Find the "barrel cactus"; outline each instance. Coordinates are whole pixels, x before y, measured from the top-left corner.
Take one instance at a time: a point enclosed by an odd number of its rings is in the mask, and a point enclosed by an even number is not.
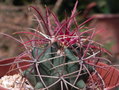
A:
[[[74,90],[85,89],[83,90],[89,89],[94,90],[92,89],[99,88],[104,88],[103,81],[99,76],[101,84],[93,81],[92,74],[98,74],[98,73],[95,68],[99,66],[95,63],[97,63],[102,60],[107,60],[104,58],[100,57],[102,52],[104,52],[110,54],[105,49],[101,48],[100,44],[97,43],[92,39],[96,31],[91,28],[86,27],[84,24],[91,20],[92,18],[89,19],[82,23],[78,25],[78,23],[76,17],[78,14],[76,13],[76,9],[78,2],[78,0],[77,1],[72,12],[70,17],[66,17],[63,21],[59,21],[56,15],[52,12],[46,7],[46,14],[42,15],[40,11],[35,7],[31,6],[31,8],[35,10],[37,14],[34,14],[35,19],[38,23],[38,27],[35,29],[31,29],[31,32],[16,32],[16,34],[24,33],[26,34],[30,34],[30,36],[33,36],[30,40],[26,41],[21,40],[22,46],[23,44],[26,50],[23,54],[19,56],[26,55],[30,58],[30,60],[26,60],[31,64],[29,64],[29,68],[22,72],[23,77],[25,77],[34,88],[36,90],[42,89],[45,90]],[[92,84],[86,82],[88,82],[94,83]],[[89,80],[90,77],[90,82]]]

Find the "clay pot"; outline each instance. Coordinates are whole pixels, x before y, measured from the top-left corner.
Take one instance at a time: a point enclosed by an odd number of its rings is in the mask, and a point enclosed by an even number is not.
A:
[[[100,66],[104,68],[96,68],[99,73],[104,81],[106,86],[105,90],[113,90],[119,86],[119,70],[113,67],[109,66],[106,64],[100,62],[96,64]],[[6,66],[0,66],[0,76],[3,76],[9,71],[10,65]],[[15,58],[10,58],[12,59],[8,59],[0,61],[0,64],[4,64],[2,63],[6,64],[12,62],[14,62]],[[14,71],[8,74],[12,75],[15,74],[19,72],[18,70],[14,70]],[[22,66],[30,64],[27,62],[23,62],[19,65]],[[5,88],[4,88],[0,86],[0,90],[9,90]],[[22,57],[23,60],[23,58],[29,60],[29,58],[27,57]],[[21,69],[24,70],[28,68],[29,67],[26,67],[24,68]],[[96,80],[97,79],[94,75],[94,80]]]
[[[14,74],[19,73],[19,70],[17,69],[15,68],[17,68],[17,64],[15,63],[14,62],[16,59],[17,61],[16,62],[21,60],[19,59],[18,61],[14,56],[14,58],[7,59],[3,60],[0,60],[0,77],[7,74],[13,75]],[[24,69],[28,68],[29,63],[27,62],[20,62],[19,65],[19,67],[22,67],[21,70],[26,70]],[[30,58],[25,56],[23,57],[21,57],[21,59],[30,60]],[[11,69],[15,69],[15,70],[12,71],[8,73],[9,69],[10,71]],[[3,65],[5,64],[9,64],[10,65]],[[14,64],[12,64],[13,62]],[[4,66],[1,66],[2,65]],[[26,65],[26,66],[25,67],[25,65]],[[11,64],[10,64],[10,63],[11,63]]]
[[[101,68],[96,68],[98,72],[101,76],[105,83],[105,88],[106,86],[105,90],[116,90],[116,88],[119,88],[119,70],[113,67],[103,63],[100,63],[96,64],[103,67]],[[98,78],[92,78],[96,80]]]
[[[18,64],[10,64],[8,63],[14,63],[15,60],[19,61],[20,59],[29,60],[30,60],[30,58],[26,56],[24,56],[22,57],[18,60],[15,58],[16,57],[8,59],[0,60],[0,76],[1,77],[5,75],[11,75],[16,74],[20,72],[17,68],[16,70],[17,66],[16,65]],[[24,70],[28,68],[30,63],[28,62],[20,62],[19,65],[20,68],[21,66],[21,70]],[[5,88],[0,86],[0,90],[9,90]],[[9,72],[9,70],[11,70],[14,69],[13,71]],[[9,64],[9,65],[5,65],[2,64]],[[2,65],[3,65],[2,67],[1,65]]]
[[[118,48],[119,44],[119,34],[118,36],[119,32],[119,29],[118,31],[119,27],[119,14],[96,14],[92,16],[94,17],[94,18],[93,22],[88,26],[94,27],[96,31],[96,36],[99,36],[98,41],[104,44],[104,43],[113,42],[111,41],[115,42],[113,46],[110,51],[115,54],[119,53],[119,46]]]

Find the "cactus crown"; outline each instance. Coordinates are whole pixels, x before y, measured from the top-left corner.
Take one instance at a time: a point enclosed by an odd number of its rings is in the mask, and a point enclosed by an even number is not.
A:
[[[24,55],[28,55],[31,59],[27,62],[30,62],[30,67],[26,70],[23,72],[23,76],[27,78],[31,85],[36,89],[40,89],[42,88],[48,90],[76,90],[88,88],[94,88],[99,87],[103,88],[104,85],[102,84],[93,83],[92,85],[87,83],[89,76],[90,78],[92,77],[92,73],[97,73],[96,68],[99,65],[95,64],[102,60],[107,60],[101,57],[100,58],[102,50],[103,51],[107,53],[108,53],[106,50],[101,48],[99,44],[93,41],[92,39],[94,35],[94,30],[87,27],[84,27],[84,24],[91,20],[93,18],[91,18],[84,22],[79,25],[78,24],[76,20],[77,12],[76,14],[76,9],[78,2],[79,1],[77,1],[72,12],[71,17],[67,18],[61,22],[58,19],[56,15],[47,8],[46,9],[46,15],[44,16],[41,15],[41,12],[34,7],[32,5],[31,9],[32,7],[37,13],[38,14],[34,15],[38,23],[38,25],[37,29],[32,29],[33,32],[16,32],[16,34],[23,33],[33,35],[33,38],[27,41],[22,42],[22,43],[26,49],[26,51],[22,54]],[[94,82],[93,79],[90,79],[90,82]],[[104,82],[102,81],[101,81],[101,77],[99,82]],[[22,56],[21,54],[20,57]]]

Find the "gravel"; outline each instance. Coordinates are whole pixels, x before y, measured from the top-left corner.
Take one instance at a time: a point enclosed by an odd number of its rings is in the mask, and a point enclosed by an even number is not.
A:
[[[31,85],[30,85],[26,83],[26,79],[21,76],[22,75],[17,74],[13,75],[8,75],[10,76],[6,75],[2,77],[1,76],[0,82],[0,86],[1,86],[8,89],[13,90],[34,90]]]

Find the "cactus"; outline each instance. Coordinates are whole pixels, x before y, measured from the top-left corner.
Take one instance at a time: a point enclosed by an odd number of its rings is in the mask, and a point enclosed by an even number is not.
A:
[[[90,88],[87,85],[87,81],[90,76],[91,78],[91,74],[96,71],[95,66],[97,65],[92,65],[91,62],[96,63],[101,60],[100,59],[100,55],[101,51],[103,51],[109,53],[105,50],[99,48],[101,47],[92,40],[94,33],[94,31],[83,26],[84,24],[91,20],[92,19],[89,19],[79,25],[77,25],[76,18],[76,9],[78,1],[77,1],[72,12],[71,17],[61,22],[58,19],[55,14],[51,12],[47,7],[46,10],[46,15],[44,18],[41,14],[36,8],[32,6],[31,8],[35,9],[36,13],[37,12],[36,18],[37,22],[38,20],[39,26],[43,29],[38,31],[33,29],[36,33],[26,32],[17,32],[20,33],[26,33],[31,34],[36,37],[35,38],[34,40],[30,41],[35,43],[36,44],[32,45],[32,49],[30,50],[30,54],[33,59],[32,61],[34,61],[32,66],[27,70],[23,71],[23,76],[26,77],[31,84],[35,89],[43,89],[41,88],[48,90],[74,90]],[[53,17],[54,22],[50,20],[50,17]],[[87,29],[87,30],[82,32],[80,31],[84,29]],[[72,27],[77,26],[74,28]],[[93,82],[93,81],[94,80],[90,81]]]
[[[77,12],[76,14],[76,9],[78,2],[78,0],[77,0],[71,15],[68,19],[68,17],[62,21],[60,22],[55,14],[52,12],[46,7],[46,14],[47,15],[43,16],[40,11],[36,9],[36,7],[31,6],[31,8],[35,10],[37,14],[35,15],[34,15],[37,21],[38,21],[38,25],[37,29],[32,29],[31,28],[32,32],[16,32],[16,34],[18,34],[23,33],[33,35],[33,37],[31,40],[25,41],[24,42],[21,38],[21,44],[25,46],[26,51],[18,57],[22,57],[22,55],[26,55],[31,59],[29,60],[25,61],[30,63],[29,68],[23,72],[22,73],[22,74],[30,83],[34,88],[36,90],[42,89],[49,90],[68,90],[91,89],[91,90],[96,88],[94,87],[104,88],[104,85],[102,80],[99,76],[100,82],[103,84],[99,85],[95,82],[95,84],[91,74],[96,73],[97,75],[96,67],[99,65],[95,64],[102,60],[107,60],[100,57],[100,56],[102,52],[110,54],[108,52],[92,39],[94,35],[94,30],[84,26],[84,24],[93,19],[91,18],[90,18],[84,22],[78,25],[77,21],[76,20]],[[94,85],[87,84],[89,78],[91,78],[90,81]]]
[[[46,49],[47,46],[40,48],[42,47],[34,47],[31,53],[32,53],[33,58],[37,60],[37,61],[34,63],[39,64],[31,70],[27,69],[29,70],[24,71],[24,76],[30,81],[33,86],[34,87],[38,89],[42,88],[46,88],[56,82],[58,83],[52,87],[48,89],[52,90],[54,89],[55,90],[58,86],[56,85],[59,84],[59,86],[61,82],[65,84],[63,84],[64,88],[66,86],[64,85],[69,83],[69,85],[66,85],[68,89],[70,84],[72,85],[74,89],[83,88],[86,86],[84,77],[88,76],[88,74],[86,70],[81,69],[81,71],[80,72],[81,65],[79,65],[83,62],[80,63],[79,57],[72,52],[72,48],[68,47],[62,46],[56,42],[54,43],[53,43]],[[77,77],[78,74],[79,73],[85,73],[82,78],[82,76]],[[44,85],[43,86],[43,81],[46,84]],[[59,87],[58,90],[61,90]],[[92,67],[91,67],[92,69],[94,68]],[[41,76],[42,80],[40,78]],[[72,47],[74,48],[73,45]],[[37,70],[38,67],[38,72]],[[34,76],[37,75],[39,76]],[[74,83],[75,80],[75,85]],[[40,77],[39,75],[40,73]],[[38,57],[39,56],[41,57]],[[78,72],[75,72],[76,71]],[[77,81],[76,79],[77,78]],[[58,79],[58,82],[57,81]]]

